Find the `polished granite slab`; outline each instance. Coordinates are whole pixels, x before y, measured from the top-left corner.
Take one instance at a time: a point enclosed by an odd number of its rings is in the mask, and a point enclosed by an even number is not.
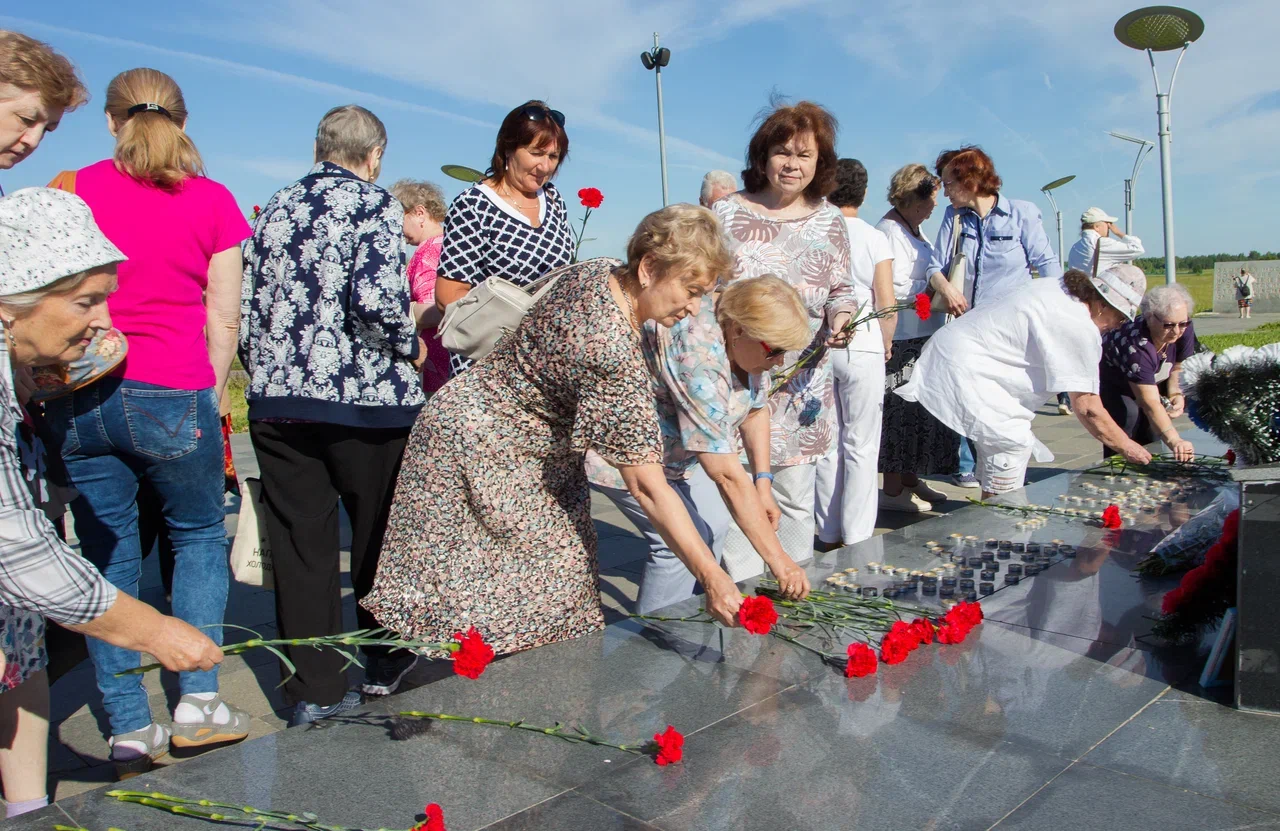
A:
[[[1213,495],[1208,489],[1113,533],[1078,519],[1054,519],[1035,532],[1016,528],[1020,516],[976,506],[819,557],[807,567],[816,584],[834,571],[875,561],[924,569],[942,562],[924,544],[957,533],[1020,541],[1060,539],[1078,548],[1037,576],[982,599],[989,620],[960,645],[923,647],[901,665],[880,667],[875,677],[848,680],[817,656],[772,638],[695,623],[622,621],[597,634],[500,659],[476,682],[454,676],[370,705],[332,724],[271,735],[132,780],[131,789],[315,812],[326,821],[354,828],[408,828],[427,801],[442,803],[450,831],[594,829],[888,829],[1059,828],[1155,828],[1280,827],[1280,808],[1262,771],[1275,771],[1276,728],[1239,720],[1252,717],[1168,688],[1197,671],[1195,650],[1170,653],[1143,639],[1164,586],[1135,580],[1129,570],[1161,535]],[[405,722],[394,714],[412,709],[579,725],[615,742],[637,742],[672,724],[687,736],[684,763],[660,768],[649,759],[493,727]],[[94,791],[58,804],[90,831],[209,828],[204,822],[117,803]],[[1023,498],[1041,505],[1092,480],[1070,473],[1034,483]],[[700,605],[696,597],[662,612],[670,618],[692,614]],[[936,599],[916,596],[908,602],[938,609]]]

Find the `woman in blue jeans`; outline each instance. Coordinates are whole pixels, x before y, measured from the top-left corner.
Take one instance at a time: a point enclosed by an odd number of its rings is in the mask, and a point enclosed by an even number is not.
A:
[[[773,276],[736,281],[698,312],[668,329],[655,323],[646,324],[642,347],[654,379],[655,399],[664,445],[664,466],[669,484],[679,495],[704,541],[719,560],[731,513],[790,598],[802,598],[809,590],[808,578],[783,549],[775,533],[779,511],[770,491],[768,370],[779,368],[784,352],[805,347],[811,339],[807,315],[795,289]],[[692,596],[696,578],[659,535],[617,470],[592,451],[585,460],[591,487],[609,497],[647,539],[651,550],[639,588],[637,612],[645,614]],[[748,474],[739,460],[739,448],[744,448],[755,476]],[[762,570],[754,564],[745,573],[755,574]],[[737,580],[732,563],[725,568]]]
[[[139,543],[137,497],[140,484],[148,484],[157,496],[175,555],[172,606],[174,615],[206,631],[219,643],[229,581],[223,502],[224,467],[218,403],[236,347],[242,263],[239,245],[251,232],[228,189],[205,177],[201,156],[183,130],[188,112],[174,79],[152,69],[134,69],[117,76],[108,86],[105,109],[116,145],[113,157],[74,172],[72,187],[89,206],[102,232],[129,258],[118,267],[119,290],[108,301],[113,320],[128,341],[128,355],[115,373],[50,404],[48,411],[71,481],[81,495],[71,506],[83,553],[120,591],[137,596],[143,554]],[[172,728],[154,722],[140,675],[115,676],[140,664],[140,654],[93,640],[88,645],[111,726],[111,754],[121,778],[146,771],[170,746],[199,747],[246,737],[250,717],[219,699],[216,671],[182,673]]]

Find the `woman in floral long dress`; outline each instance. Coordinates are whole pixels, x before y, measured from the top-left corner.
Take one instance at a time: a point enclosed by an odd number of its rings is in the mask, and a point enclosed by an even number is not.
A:
[[[738,278],[773,274],[797,288],[809,314],[813,341],[803,350],[786,354],[785,367],[816,350],[821,353],[770,395],[772,473],[755,475],[773,479],[773,496],[781,511],[777,536],[792,559],[800,562],[813,556],[816,461],[832,448],[835,432],[835,395],[827,347],[844,347],[850,336],[838,335],[856,307],[850,275],[850,245],[845,218],[824,197],[836,187],[835,118],[824,109],[808,101],[779,108],[766,118],[750,141],[743,190],[718,200],[713,207],[729,236]],[[724,564],[737,580],[762,573],[764,564],[736,523],[729,529],[724,548]]]
[[[663,472],[661,435],[638,333],[647,319],[669,326],[698,311],[702,299],[733,266],[715,217],[705,209],[675,204],[644,218],[628,245],[628,263],[601,258],[562,268],[557,283],[483,362],[451,382],[432,399],[416,421],[401,469],[373,590],[361,603],[386,627],[413,637],[444,641],[474,625],[500,655],[582,635],[602,627],[596,537],[583,458],[589,448],[620,469],[628,487],[673,550],[707,589],[708,609],[725,625],[732,625],[742,597],[731,579],[718,565]]]

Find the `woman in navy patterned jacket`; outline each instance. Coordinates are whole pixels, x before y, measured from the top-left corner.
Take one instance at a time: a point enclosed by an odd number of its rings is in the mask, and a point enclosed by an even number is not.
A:
[[[282,638],[303,638],[342,632],[337,501],[341,499],[352,523],[351,573],[356,599],[370,591],[393,489],[409,432],[425,400],[418,369],[427,355],[410,316],[410,298],[402,251],[403,209],[390,193],[375,185],[387,140],[384,124],[367,109],[352,105],[332,109],[319,123],[312,171],[268,200],[245,247],[239,355],[250,376],[247,392],[251,439],[260,464],[266,523],[274,560],[277,616]],[[300,725],[356,707],[360,695],[347,691],[343,659],[329,652],[307,648],[289,651],[298,672],[285,685],[296,706],[292,723]],[[399,664],[395,655],[369,654],[366,691],[385,691],[381,678]],[[361,609],[358,614],[360,628],[378,625]]]

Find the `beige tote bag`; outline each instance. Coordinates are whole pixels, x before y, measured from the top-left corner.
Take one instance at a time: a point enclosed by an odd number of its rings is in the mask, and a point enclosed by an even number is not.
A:
[[[553,287],[568,265],[551,271],[524,287],[498,276],[492,276],[470,290],[466,296],[448,306],[438,329],[442,342],[446,349],[478,362],[489,354],[503,335],[514,330],[530,308]]]
[[[953,290],[964,295],[964,286],[967,269],[967,256],[961,251],[962,233],[962,226],[959,212],[953,218],[953,249],[950,268],[948,274],[948,282]],[[945,312],[948,308],[942,293],[935,292],[932,299],[931,308],[932,312]]]
[[[240,505],[237,528],[230,554],[230,565],[235,580],[242,584],[269,589],[274,589],[273,566],[270,544],[262,517],[265,510],[261,481],[256,478],[246,478],[242,484],[242,497]]]

